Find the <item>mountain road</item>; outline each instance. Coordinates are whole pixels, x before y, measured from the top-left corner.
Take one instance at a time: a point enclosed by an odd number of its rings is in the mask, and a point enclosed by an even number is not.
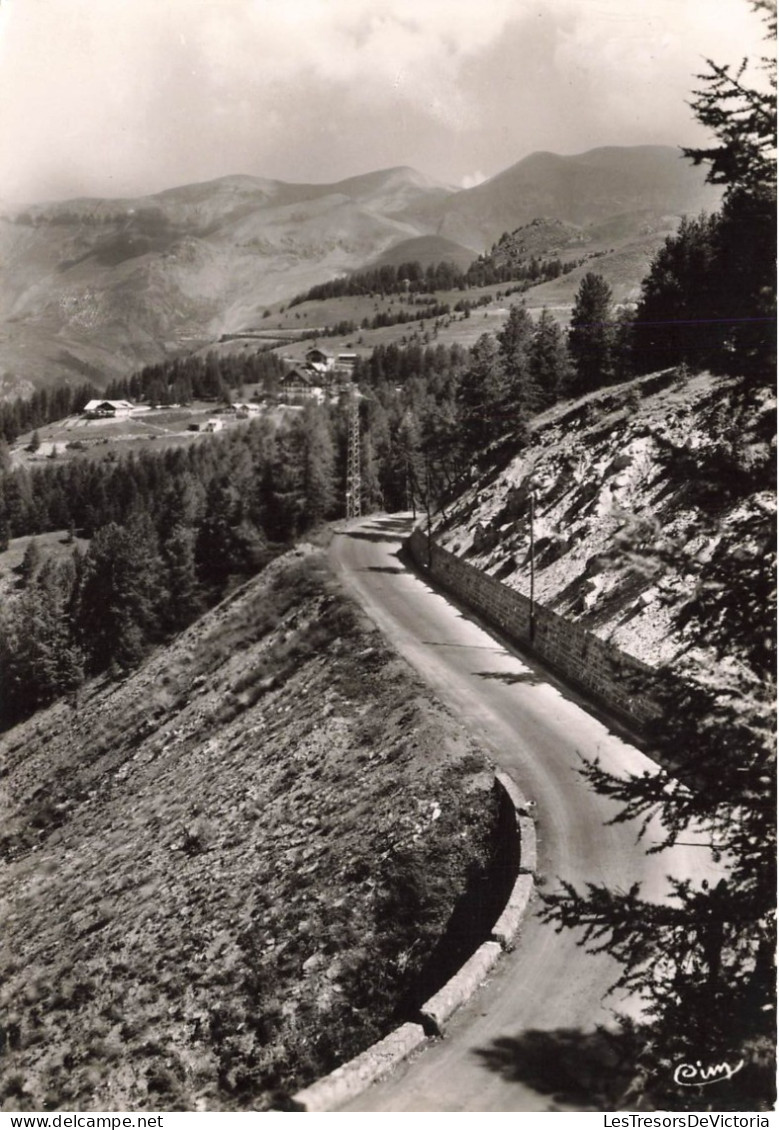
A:
[[[577,771],[584,756],[619,774],[655,768],[650,760],[613,728],[589,712],[582,698],[553,679],[547,671],[501,642],[402,563],[398,550],[413,525],[409,516],[375,516],[347,525],[331,540],[330,557],[347,588],[402,655],[533,802],[538,838],[538,880],[551,891],[562,877],[581,889],[590,881],[625,890],[639,880],[644,897],[663,901],[669,876],[701,878],[716,874],[708,850],[696,842],[647,856],[646,843],[659,839],[659,829],[650,827],[646,840],[637,843],[637,825],[606,823],[619,810],[614,803],[594,793]],[[637,1015],[638,1003],[607,992],[621,971],[610,955],[586,953],[575,930],[559,933],[538,918],[538,898],[531,903],[514,950],[503,956],[490,979],[452,1019],[445,1036],[341,1109],[351,1111],[425,1111],[454,1112],[562,1111],[598,1109],[598,1085],[588,1073],[598,1024],[613,1024],[613,1008]]]

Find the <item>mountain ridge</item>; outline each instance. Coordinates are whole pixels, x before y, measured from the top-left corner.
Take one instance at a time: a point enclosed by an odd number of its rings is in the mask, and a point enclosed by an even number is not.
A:
[[[0,219],[0,254],[5,267],[0,283],[0,391],[7,396],[47,384],[91,378],[98,385],[169,355],[197,348],[258,322],[267,308],[330,278],[375,263],[403,243],[427,239],[455,245],[460,264],[471,251],[474,259],[502,235],[542,215],[581,229],[583,242],[604,250],[650,235],[653,248],[675,227],[679,216],[719,199],[697,170],[684,165],[673,148],[660,146],[619,149],[610,147],[564,157],[539,150],[471,189],[453,189],[403,165],[320,184],[296,184],[239,174],[169,189],[146,197],[76,198],[22,207]],[[630,274],[625,292],[639,281]]]

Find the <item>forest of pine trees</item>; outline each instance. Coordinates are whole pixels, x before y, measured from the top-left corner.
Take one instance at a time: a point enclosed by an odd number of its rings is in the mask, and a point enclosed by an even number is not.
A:
[[[91,542],[85,553],[75,549],[67,562],[42,561],[34,539],[20,571],[21,592],[0,615],[0,652],[6,677],[0,692],[0,717],[5,725],[76,689],[82,678],[107,670],[119,674],[137,664],[150,647],[182,629],[240,578],[256,572],[272,555],[318,524],[342,514],[346,455],[344,405],[309,406],[278,424],[264,418],[188,447],[107,457],[103,462],[86,457],[0,472],[0,550],[13,538],[65,530]],[[471,351],[458,346],[380,346],[355,365],[354,380],[361,388],[363,508],[393,510],[427,503],[455,489],[502,431],[519,443],[528,417],[566,392],[570,369],[563,332],[546,312],[535,326],[524,307],[515,307],[499,340],[484,335]],[[149,367],[109,387],[108,395],[161,402],[193,396],[218,396],[248,380],[262,379],[268,388],[282,369],[275,355],[225,356],[210,354]],[[73,411],[74,397],[53,395],[35,402],[42,423],[55,407]]]
[[[320,301],[336,297],[405,294],[434,294],[439,291],[466,290],[507,282],[525,283],[525,288],[556,278],[573,270],[582,263],[584,259],[576,259],[564,262],[557,257],[547,258],[531,256],[525,262],[495,262],[495,253],[501,246],[500,242],[493,247],[491,253],[478,258],[464,272],[452,262],[443,261],[424,268],[420,262],[414,261],[395,266],[387,264],[373,270],[357,272],[318,284],[291,299],[289,306],[293,307],[307,301]],[[509,234],[504,232],[503,241],[509,239]]]
[[[262,420],[223,437],[180,450],[129,456],[100,463],[85,459],[10,472],[6,451],[0,451],[0,552],[12,537],[69,529],[92,541],[83,561],[77,552],[71,566],[27,562],[21,580],[26,591],[0,617],[0,645],[8,674],[2,692],[0,716],[6,723],[71,690],[86,673],[133,666],[151,645],[184,626],[225,591],[232,578],[248,575],[313,525],[340,515],[345,473],[346,439],[342,404],[311,408],[279,427]],[[515,450],[525,441],[527,421],[560,398],[586,392],[645,370],[648,357],[660,363],[727,368],[733,345],[707,332],[705,348],[672,316],[680,290],[705,311],[708,292],[697,285],[713,259],[712,240],[724,221],[716,217],[685,222],[659,253],[646,280],[637,312],[615,310],[610,289],[602,276],[587,272],[579,286],[567,334],[546,309],[534,321],[522,303],[515,304],[497,338],[484,333],[469,351],[461,346],[381,345],[356,362],[352,378],[361,391],[363,509],[395,509],[442,503],[505,443]],[[109,385],[106,396],[165,404],[198,398],[230,400],[231,392],[259,382],[271,394],[285,366],[275,354],[263,352],[185,357],[153,365]],[[7,439],[78,410],[95,392],[94,388],[39,390],[31,399],[3,405],[0,423]],[[662,330],[662,351],[651,344]]]

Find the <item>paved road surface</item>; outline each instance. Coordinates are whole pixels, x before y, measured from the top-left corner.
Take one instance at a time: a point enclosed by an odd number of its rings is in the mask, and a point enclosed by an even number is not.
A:
[[[587,880],[624,888],[640,879],[646,896],[661,899],[667,874],[701,876],[712,869],[706,850],[692,846],[650,856],[636,842],[636,827],[604,827],[616,806],[593,793],[575,772],[580,756],[598,757],[607,768],[623,772],[652,766],[645,756],[585,710],[579,697],[556,684],[534,664],[518,657],[401,564],[396,554],[412,523],[405,517],[366,518],[333,538],[331,557],[351,591],[399,650],[454,712],[490,748],[496,762],[514,778],[527,797],[536,801],[540,874],[552,888],[558,875],[582,887]],[[610,957],[584,953],[571,930],[558,935],[532,912],[526,918],[516,950],[503,958],[490,982],[455,1016],[445,1039],[427,1048],[414,1060],[343,1109],[353,1111],[543,1111],[592,1109],[573,1081],[566,1094],[551,1094],[537,1072],[527,1067],[528,1032],[555,1033],[563,1059],[600,1022],[608,1021],[617,998],[602,999],[619,970]]]

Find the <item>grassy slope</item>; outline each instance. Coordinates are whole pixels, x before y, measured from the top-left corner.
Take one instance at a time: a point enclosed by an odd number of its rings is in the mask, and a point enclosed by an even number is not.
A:
[[[505,295],[506,290],[517,284],[505,283],[463,291],[439,291],[424,300],[430,304],[449,304],[453,313],[440,319],[426,318],[373,330],[357,329],[349,334],[320,338],[316,344],[333,354],[348,350],[367,357],[378,344],[418,342],[422,344],[460,344],[465,347],[472,346],[482,333],[498,333],[507,319],[510,305],[526,299],[530,308],[540,310],[544,302],[533,302],[533,293]],[[344,321],[352,321],[359,325],[364,318],[371,319],[377,313],[404,311],[422,312],[423,307],[410,303],[406,296],[396,295],[387,297],[353,296],[308,302],[283,310],[272,308],[270,316],[258,325],[262,331],[283,333],[315,330]],[[313,340],[288,341],[274,350],[280,355],[302,361]],[[489,304],[472,311],[469,317],[452,309],[462,299],[474,303],[489,295]],[[231,342],[220,348],[235,353],[243,347],[241,342]],[[561,316],[567,316],[567,305]]]
[[[496,805],[483,757],[335,585],[320,551],[305,547],[278,560],[122,683],[88,685],[76,705],[59,704],[9,732],[2,739],[4,866],[2,1004],[5,1044],[1,1093],[4,1109],[264,1109],[273,1091],[303,1084],[384,1033],[473,872],[489,855]]]
[[[62,560],[71,556],[77,547],[83,554],[89,546],[89,541],[82,537],[75,537],[71,543],[67,529],[49,532],[35,536],[27,536],[11,539],[7,550],[0,555],[0,602],[5,603],[23,591],[24,585],[19,570],[29,543],[35,541],[40,551],[41,560],[48,558]]]

